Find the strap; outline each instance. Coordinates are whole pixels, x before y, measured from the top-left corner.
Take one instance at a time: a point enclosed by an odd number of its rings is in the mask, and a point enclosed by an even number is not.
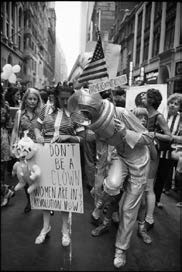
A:
[[[54,126],[55,129],[54,136],[55,137],[59,135],[59,130],[62,119],[63,114],[63,110],[59,110],[58,108],[58,110]]]
[[[18,137],[19,135],[19,129],[21,116],[21,109],[19,109],[17,113],[18,113],[17,118],[17,127]]]

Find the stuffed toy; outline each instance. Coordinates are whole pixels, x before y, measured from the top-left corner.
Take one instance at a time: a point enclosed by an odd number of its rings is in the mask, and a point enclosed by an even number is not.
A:
[[[35,154],[37,150],[36,146],[32,139],[27,136],[27,132],[26,130],[24,137],[16,143],[14,144],[12,148],[12,152],[19,161],[17,162],[13,165],[12,176],[16,175],[19,181],[17,185],[15,187],[15,191],[17,191],[21,189],[27,184],[29,185],[28,190],[27,190],[30,195],[37,187],[39,183],[39,179],[41,174],[41,170],[39,166],[35,164]]]

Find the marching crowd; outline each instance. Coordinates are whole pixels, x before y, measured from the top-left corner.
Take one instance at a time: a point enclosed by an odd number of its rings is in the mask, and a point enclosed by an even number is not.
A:
[[[107,100],[114,105],[116,111],[115,126],[116,132],[119,136],[116,143],[103,139],[86,126],[80,124],[71,118],[68,106],[68,100],[75,92],[72,83],[64,82],[59,82],[56,87],[46,90],[38,90],[34,88],[27,88],[23,94],[17,87],[11,87],[5,90],[1,84],[1,207],[7,206],[9,201],[16,193],[15,188],[6,184],[7,173],[11,173],[13,164],[18,160],[13,156],[12,148],[14,143],[24,135],[24,131],[28,131],[28,135],[34,142],[43,143],[62,143],[69,142],[80,143],[82,175],[83,184],[88,188],[94,199],[91,214],[91,222],[95,226],[91,233],[95,238],[110,230],[112,220],[118,224],[115,246],[114,266],[118,268],[124,265],[126,261],[126,251],[129,246],[135,222],[138,221],[138,236],[149,245],[152,241],[149,231],[155,226],[154,209],[163,207],[161,200],[162,193],[168,194],[170,190],[176,190],[179,200],[176,204],[177,207],[182,208],[182,94],[176,93],[169,96],[167,101],[168,111],[167,120],[158,110],[162,100],[162,96],[159,90],[149,89],[141,96],[140,101],[130,113],[125,110],[125,91],[118,88],[113,98],[111,91],[104,91],[100,93],[101,102]],[[51,229],[51,216],[55,211],[43,210],[43,225],[39,234],[35,240],[36,245],[43,243]],[[62,219],[62,245],[67,247],[70,243],[69,224],[68,212],[61,212]],[[26,213],[31,211],[30,196],[25,185],[24,190],[28,201],[23,211]],[[17,111],[13,119],[10,113],[10,107],[16,107]],[[86,85],[83,90],[87,91]]]

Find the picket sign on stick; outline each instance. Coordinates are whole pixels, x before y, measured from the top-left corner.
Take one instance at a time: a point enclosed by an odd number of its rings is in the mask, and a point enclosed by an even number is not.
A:
[[[37,152],[35,155],[35,161],[37,165],[41,168],[41,175],[38,188],[30,195],[31,205],[32,209],[41,209],[63,211],[69,212],[68,222],[70,239],[72,235],[72,213],[83,213],[83,200],[82,177],[81,173],[80,152],[80,148],[78,143],[66,143],[62,144],[58,143],[50,144],[52,143],[46,143],[43,145],[37,143]],[[69,268],[71,268],[72,256],[72,241],[69,247]],[[64,265],[66,262],[67,248],[66,246],[64,249]]]
[[[126,74],[119,76],[115,78],[114,78],[99,82],[89,85],[89,90],[90,94],[99,93],[97,92],[102,92],[102,91],[111,89],[112,90],[117,87],[119,86],[126,89],[127,88],[129,87],[125,86],[126,83],[127,85],[127,78]]]
[[[71,270],[72,254],[72,214],[73,213],[69,212],[69,230],[71,242],[70,240],[69,256],[69,267],[70,269],[68,270]]]

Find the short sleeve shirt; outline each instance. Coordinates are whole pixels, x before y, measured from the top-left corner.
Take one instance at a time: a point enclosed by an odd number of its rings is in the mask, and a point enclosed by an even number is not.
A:
[[[54,134],[55,129],[54,124],[55,126],[55,121],[57,116],[58,110],[62,111],[62,118],[60,123],[59,132],[60,135],[72,135],[72,136],[76,135],[76,131],[78,127],[78,125],[74,122],[72,120],[69,113],[63,109],[53,110],[51,106],[47,111],[47,105],[44,105],[41,111],[37,120],[38,123],[41,124],[42,128],[43,136],[48,139],[46,140],[49,142],[52,138]]]

